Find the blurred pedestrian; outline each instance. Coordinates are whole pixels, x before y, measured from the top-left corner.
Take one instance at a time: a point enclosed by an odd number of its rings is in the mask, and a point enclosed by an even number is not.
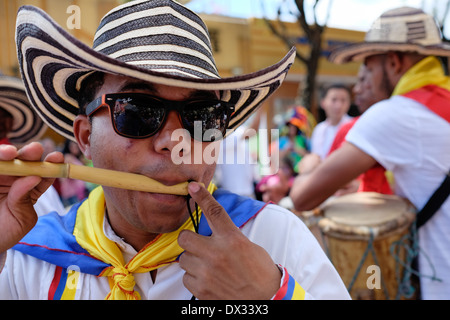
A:
[[[321,106],[326,115],[326,119],[318,124],[314,129],[311,139],[311,152],[319,155],[321,159],[325,159],[325,158],[329,152],[331,145],[340,127],[351,120],[352,118],[347,114],[351,105],[351,92],[349,88],[341,84],[334,84],[327,87],[324,92],[323,97],[321,100]]]

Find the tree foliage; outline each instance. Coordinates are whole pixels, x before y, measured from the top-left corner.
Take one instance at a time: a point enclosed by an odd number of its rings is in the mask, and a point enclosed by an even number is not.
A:
[[[296,57],[306,67],[306,79],[301,85],[299,89],[299,102],[311,111],[315,106],[316,77],[319,66],[319,62],[322,52],[322,44],[323,36],[329,16],[332,0],[330,0],[325,21],[321,24],[318,20],[317,13],[320,0],[313,1],[311,19],[307,17],[307,8],[304,0],[281,0],[277,12],[277,21],[269,20],[266,13],[264,19],[265,23],[273,33],[275,35],[284,42],[287,47],[290,48],[297,45],[297,41],[298,37],[293,37],[288,34],[286,24],[283,20],[283,14],[286,14],[286,8],[295,7],[295,10],[291,10],[287,13],[295,18],[300,31],[305,35],[309,49],[307,53],[302,53],[297,51]],[[259,1],[265,13],[264,0]],[[312,19],[312,23],[307,21]]]

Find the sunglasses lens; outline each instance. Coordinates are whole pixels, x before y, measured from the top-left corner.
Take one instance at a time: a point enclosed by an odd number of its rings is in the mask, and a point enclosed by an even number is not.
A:
[[[149,136],[157,132],[164,117],[164,108],[152,107],[150,99],[143,100],[138,98],[132,98],[128,97],[124,98],[115,99],[113,110],[113,118],[117,131],[126,136],[137,138]]]
[[[184,127],[195,140],[209,142],[222,139],[228,124],[229,107],[224,102],[212,100],[183,102],[168,101],[160,99],[147,95],[129,93],[131,94],[114,94],[108,95],[106,102],[110,106],[115,128],[120,135],[131,138],[146,138],[156,134],[163,124],[166,114],[172,110],[178,111]]]
[[[228,122],[228,114],[225,106],[220,101],[214,102],[207,101],[203,102],[198,101],[190,104],[184,108],[182,117],[184,126],[195,140],[209,142],[222,139]]]

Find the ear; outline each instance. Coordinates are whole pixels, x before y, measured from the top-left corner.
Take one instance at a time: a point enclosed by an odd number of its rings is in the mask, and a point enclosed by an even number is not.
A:
[[[74,119],[73,127],[74,135],[81,151],[87,159],[91,160],[90,142],[91,128],[91,124],[88,117],[84,115],[79,115]]]
[[[397,76],[400,74],[403,75],[404,71],[404,60],[402,56],[395,52],[388,52],[386,61],[388,69],[391,73],[392,75]]]

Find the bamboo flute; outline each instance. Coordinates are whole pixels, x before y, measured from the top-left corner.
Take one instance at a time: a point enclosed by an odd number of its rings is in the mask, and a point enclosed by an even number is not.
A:
[[[22,161],[16,159],[11,161],[0,161],[0,175],[21,176],[39,176],[43,178],[70,178],[105,186],[138,191],[167,194],[184,195],[188,194],[187,186],[189,182],[185,182],[171,186],[167,186],[155,180],[145,176],[137,174],[84,166],[65,163],[59,164],[47,162]]]

